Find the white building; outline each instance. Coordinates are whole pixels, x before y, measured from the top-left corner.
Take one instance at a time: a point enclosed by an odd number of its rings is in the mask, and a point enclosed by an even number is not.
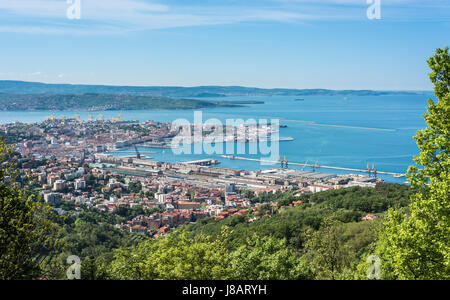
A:
[[[155,194],[155,198],[156,198],[158,203],[164,204],[167,198],[167,194],[157,193]]]
[[[55,193],[46,193],[48,194],[44,194],[44,201],[49,204],[59,204],[61,202],[61,198],[62,198],[61,194]]]
[[[76,180],[75,185],[75,189],[78,190],[84,190],[86,187],[86,182],[84,180],[78,179],[80,180]]]
[[[61,191],[65,189],[65,181],[63,180],[56,180],[53,186],[53,190],[56,191]]]

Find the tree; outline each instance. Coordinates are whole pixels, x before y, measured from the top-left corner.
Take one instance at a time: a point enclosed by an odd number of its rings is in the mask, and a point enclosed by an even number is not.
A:
[[[53,227],[51,222],[48,217],[50,213],[50,208],[37,201],[35,196],[29,195],[16,184],[16,170],[12,161],[12,151],[0,140],[0,253],[0,279],[6,280],[13,279],[33,279],[38,277],[40,273],[40,268],[37,257],[44,248],[54,246],[50,238]]]
[[[305,247],[307,254],[305,255],[316,274],[316,279],[334,280],[339,279],[342,273],[350,264],[350,262],[354,260],[354,254],[345,242],[344,234],[345,230],[344,224],[334,219],[327,218],[323,222],[319,230],[307,234],[309,237],[306,242]]]
[[[297,280],[301,279],[303,280],[312,278],[311,271],[300,258],[287,244],[286,239],[280,239],[270,236],[266,236],[262,237],[255,234],[247,239],[247,243],[241,246],[231,254],[231,261],[233,273],[230,277],[234,280]]]
[[[450,126],[450,58],[447,46],[445,49],[437,49],[435,54],[428,60],[428,64],[432,71],[430,75],[431,82],[435,85],[434,91],[437,98],[437,103],[429,99],[428,112],[424,115],[427,125],[425,129],[419,131],[415,137],[421,154],[413,159],[418,166],[411,166],[408,170],[408,181],[418,192],[411,197],[410,215],[397,211],[390,210],[385,226],[387,231],[380,237],[378,252],[382,254],[383,266],[390,270],[390,274],[385,273],[385,278],[412,279],[450,279]]]
[[[212,241],[209,237],[202,235],[192,237],[186,232],[172,233],[155,241],[150,240],[143,242],[133,249],[120,249],[116,251],[114,260],[109,267],[109,275],[111,279],[128,280],[189,280],[211,280],[228,279],[230,274],[229,261],[229,252],[224,246],[223,242],[219,240]]]

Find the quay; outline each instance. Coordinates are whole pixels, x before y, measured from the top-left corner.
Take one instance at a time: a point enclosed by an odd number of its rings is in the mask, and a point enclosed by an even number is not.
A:
[[[202,160],[198,160],[183,162],[180,163],[190,165],[206,166],[217,165],[221,163],[217,160],[215,159],[200,159]]]
[[[135,151],[124,151],[118,150],[114,152],[117,153],[130,153],[134,154],[137,152]],[[158,152],[150,151],[139,151],[139,153],[148,154],[155,154]],[[107,152],[107,154],[112,154],[111,152]]]
[[[293,165],[307,167],[330,169],[348,171],[354,172],[369,173],[369,170],[358,169],[348,168],[342,167],[328,166],[313,164],[312,164],[289,162],[289,165]],[[234,156],[229,156],[221,155],[221,157],[229,159],[234,159],[251,161],[260,162],[270,163],[277,164],[281,162],[279,161],[272,161],[260,159],[256,159]],[[396,173],[391,172],[377,171],[378,174],[391,175],[397,178],[401,177],[405,177],[405,175],[404,174]]]

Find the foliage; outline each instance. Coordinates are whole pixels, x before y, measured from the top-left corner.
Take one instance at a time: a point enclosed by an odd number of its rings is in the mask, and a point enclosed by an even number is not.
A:
[[[57,245],[53,239],[54,227],[50,219],[51,209],[37,201],[36,197],[19,188],[15,182],[16,174],[15,167],[10,158],[11,152],[0,140],[0,254],[0,279],[32,279],[37,278],[40,273],[40,269],[39,262],[35,260],[36,256]]]
[[[122,246],[132,245],[131,244],[124,233],[108,224],[102,224],[98,225],[93,223],[87,222],[81,219],[77,219],[73,225],[64,227],[63,234],[64,236],[61,240],[63,247],[62,251],[68,255],[76,255],[82,258],[90,256],[98,256],[102,254],[110,252],[112,249],[116,249]]]
[[[334,210],[339,209],[345,209],[355,211],[359,211],[363,213],[374,213],[386,211],[390,207],[398,208],[408,205],[408,198],[412,191],[406,186],[390,184],[391,183],[378,183],[375,189],[362,187],[354,187],[337,190],[331,190],[320,193],[316,193],[310,196],[310,201],[313,203],[320,204]]]
[[[164,109],[193,109],[215,107],[238,107],[240,106],[227,103],[216,102],[188,99],[179,99],[162,97],[146,96],[116,95],[98,94],[94,93],[57,95],[49,94],[4,94],[0,93],[0,110],[83,110],[87,109],[108,110],[121,110]]]
[[[213,240],[209,237],[201,234],[194,236],[186,232],[173,233],[155,241],[149,241],[142,243],[134,249],[121,249],[115,252],[115,258],[107,272],[109,277],[115,279],[128,279],[203,280],[232,279],[237,280],[256,279],[260,280],[275,279],[308,279],[312,276],[308,268],[302,263],[299,257],[291,248],[286,246],[286,241],[270,237],[263,237],[255,235],[248,239],[246,244],[241,246],[237,250],[232,250],[227,243],[227,237],[230,232],[225,226],[221,231],[220,239]]]
[[[140,244],[134,249],[121,249],[116,251],[114,260],[109,269],[109,278],[116,279],[155,280],[155,279],[172,280],[205,280],[228,279],[231,271],[229,267],[229,254],[222,241],[218,240],[212,241],[209,237],[202,235],[194,237],[189,236],[187,232],[183,232],[178,234],[169,234],[167,237],[153,241],[149,240]]]
[[[309,236],[305,248],[309,257],[311,267],[315,269],[315,272],[318,279],[337,279],[344,269],[354,258],[349,248],[345,243],[344,236],[344,227],[340,222],[330,219],[326,219],[319,230],[307,232]]]
[[[436,54],[429,59],[428,64],[432,71],[430,78],[435,87],[435,94],[438,99],[436,104],[429,98],[428,112],[424,116],[428,126],[424,129],[419,131],[415,137],[421,153],[414,159],[418,166],[411,166],[408,171],[408,179],[410,183],[418,192],[411,197],[410,216],[398,211],[390,211],[386,224],[386,233],[381,236],[378,251],[384,255],[383,259],[390,270],[390,274],[385,273],[385,278],[412,279],[450,279],[450,273],[450,174],[450,58],[447,46],[445,49],[437,49]]]
[[[278,239],[272,236],[266,236],[262,237],[255,234],[247,239],[246,243],[241,246],[235,251],[231,253],[231,267],[233,271],[231,278],[235,280],[287,280],[312,279],[313,275],[310,269],[300,257],[292,248],[288,246],[285,239]]]

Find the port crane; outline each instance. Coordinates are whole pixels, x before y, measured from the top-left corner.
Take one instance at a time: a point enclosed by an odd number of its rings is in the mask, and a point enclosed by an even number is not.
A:
[[[280,155],[279,157],[279,161],[281,165],[281,169],[285,168],[288,169],[288,161],[286,157],[286,155],[285,155],[283,160]]]
[[[376,179],[377,175],[377,167],[376,169],[375,164],[372,164],[372,168],[371,168],[369,163],[367,163],[367,171],[370,178],[372,174]]]
[[[316,172],[316,168],[319,167],[318,164],[318,160],[316,160],[315,164],[313,166],[313,172]]]
[[[112,118],[112,121],[115,122],[121,122],[122,121],[122,117],[123,115],[122,111],[121,111],[117,118]]]
[[[306,160],[306,161],[302,169],[303,172],[304,170],[307,165],[309,160]]]
[[[137,159],[141,159],[141,155],[136,146],[134,146],[136,153],[136,155]]]

